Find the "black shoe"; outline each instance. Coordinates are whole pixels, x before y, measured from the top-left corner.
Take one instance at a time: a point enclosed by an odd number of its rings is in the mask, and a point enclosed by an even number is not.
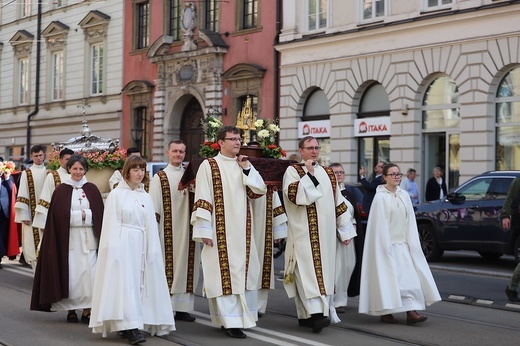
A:
[[[88,315],[84,315],[82,314],[81,318],[81,322],[87,324],[89,324],[90,320],[90,313],[86,314]]]
[[[175,321],[180,321],[193,322],[197,319],[195,317],[186,312],[176,312],[175,315]]]
[[[72,323],[76,323],[78,322],[78,318],[76,312],[74,311],[69,311],[69,313],[67,315],[67,322]]]
[[[221,327],[221,329],[225,331],[226,335],[233,338],[237,338],[242,339],[246,338],[247,335],[245,333],[244,334],[240,328],[227,328]]]
[[[320,313],[321,314],[313,314],[311,315],[312,325],[312,329],[313,333],[319,333],[323,330],[322,329],[330,325],[330,319],[324,316]]]
[[[142,333],[137,329],[127,330],[128,340],[131,345],[137,345],[137,344],[146,342],[146,340]]]
[[[505,292],[507,296],[509,301],[516,302],[520,302],[520,297],[519,299],[517,291],[510,290],[508,287],[506,287]]]
[[[309,319],[298,319],[298,323],[300,327],[312,327],[312,322],[313,322],[311,318],[307,318]]]
[[[129,334],[129,331],[127,330],[122,330],[117,332],[120,337],[124,338],[128,338]]]

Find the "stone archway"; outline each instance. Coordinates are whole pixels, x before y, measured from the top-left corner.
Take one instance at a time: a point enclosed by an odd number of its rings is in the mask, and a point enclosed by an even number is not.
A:
[[[200,145],[204,142],[204,133],[201,122],[204,117],[204,113],[200,104],[196,98],[192,97],[188,102],[183,110],[181,124],[181,133],[180,137],[183,142],[186,143],[187,149],[185,161],[190,161],[200,156],[198,154]]]

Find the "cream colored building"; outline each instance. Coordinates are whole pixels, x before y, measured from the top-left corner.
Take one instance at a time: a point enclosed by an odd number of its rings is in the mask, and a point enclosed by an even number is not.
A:
[[[0,119],[0,157],[17,160],[26,156],[27,145],[47,145],[80,136],[84,111],[88,124],[94,135],[107,138],[120,138],[120,131],[123,47],[123,1],[41,0],[29,0],[7,1],[3,0],[0,9]]]
[[[282,146],[290,152],[296,151],[298,139],[308,132],[321,136],[322,157],[325,164],[336,161],[343,163],[350,181],[357,181],[358,166],[366,166],[369,173],[378,160],[396,162],[404,172],[411,167],[417,169],[419,186],[423,191],[425,182],[432,174],[432,168],[438,164],[445,169],[448,186],[453,187],[475,175],[488,170],[520,170],[520,4],[516,1],[484,0],[284,0],[283,30],[276,48],[281,54],[281,90],[280,109]]]

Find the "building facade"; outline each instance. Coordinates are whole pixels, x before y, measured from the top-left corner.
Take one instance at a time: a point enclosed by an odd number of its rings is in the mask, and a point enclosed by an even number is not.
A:
[[[422,188],[435,166],[443,167],[448,186],[452,188],[482,171],[520,169],[519,133],[520,127],[520,21],[520,3],[516,1],[483,0],[331,0],[313,1],[284,0],[283,25],[277,50],[281,53],[280,108],[282,147],[296,152],[298,139],[307,133],[321,137],[323,163],[334,161],[343,163],[350,181],[356,181],[359,167],[364,165],[369,173],[378,161],[395,162],[405,171],[412,166],[418,171],[418,184]]]
[[[17,161],[27,156],[28,147],[38,144],[50,147],[51,143],[66,141],[73,137],[79,137],[82,129],[82,121],[86,119],[94,135],[107,138],[120,138],[120,133],[123,45],[123,1],[92,1],[70,0],[51,1],[21,0],[17,1],[2,1],[0,9],[0,115],[2,125],[0,129],[0,156]]]
[[[236,123],[237,115],[249,96],[256,115],[261,118],[275,119],[278,114],[277,60],[279,56],[273,46],[276,42],[281,1],[260,0],[222,1],[214,0],[196,1],[166,0],[134,0],[125,2],[125,32],[125,56],[123,98],[123,145],[128,146],[140,146],[149,161],[164,161],[165,147],[170,140],[180,138],[188,145],[186,161],[198,156],[199,146],[205,141],[201,120],[208,115],[215,115],[227,125]]]

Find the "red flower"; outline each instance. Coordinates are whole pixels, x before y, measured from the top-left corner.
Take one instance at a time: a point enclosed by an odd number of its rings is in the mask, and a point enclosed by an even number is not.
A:
[[[286,151],[282,149],[281,148],[280,152],[283,157],[286,157]]]
[[[267,146],[267,148],[272,150],[277,148],[277,145],[273,144],[271,144]]]
[[[219,143],[213,143],[209,146],[215,150],[220,150],[220,148],[218,144]]]
[[[204,145],[210,146],[215,143],[210,141],[206,141],[205,140]]]

